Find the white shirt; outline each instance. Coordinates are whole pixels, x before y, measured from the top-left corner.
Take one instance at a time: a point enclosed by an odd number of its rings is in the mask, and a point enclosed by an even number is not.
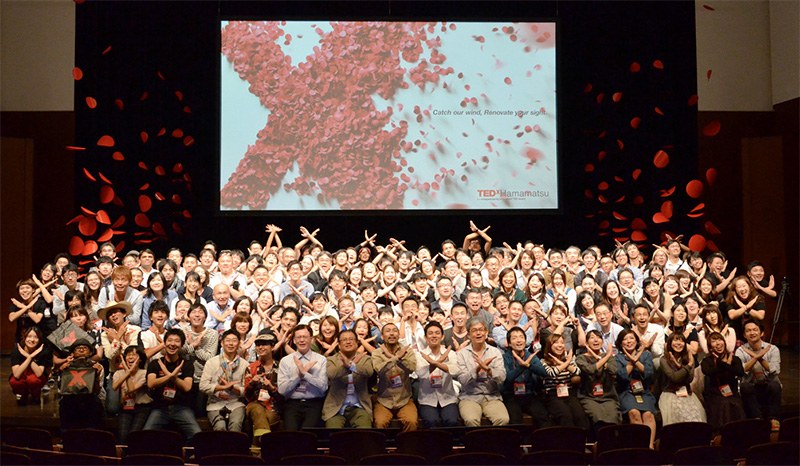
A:
[[[439,406],[443,407],[458,401],[454,385],[454,377],[458,371],[458,367],[455,353],[450,351],[447,358],[443,363],[449,368],[449,373],[435,367],[432,372],[430,371],[431,365],[418,353],[423,353],[429,356],[434,360],[438,360],[447,350],[444,346],[440,346],[438,354],[432,355],[430,348],[423,349],[416,354],[417,362],[415,373],[419,381],[418,404],[435,407]],[[433,388],[432,385],[437,386],[441,388]]]
[[[328,386],[327,369],[327,360],[324,356],[309,349],[306,354],[302,354],[298,351],[282,358],[279,365],[278,382],[278,392],[286,398],[295,400],[306,399],[325,398]],[[308,371],[305,376],[301,379],[295,359],[306,365],[313,361],[317,362]]]

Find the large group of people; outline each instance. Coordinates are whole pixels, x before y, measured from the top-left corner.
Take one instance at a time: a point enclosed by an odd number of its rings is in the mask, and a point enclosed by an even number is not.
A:
[[[664,425],[687,421],[709,422],[717,432],[727,421],[762,417],[778,428],[781,397],[779,348],[764,341],[765,303],[776,296],[774,280],[757,260],[743,268],[729,267],[725,254],[716,251],[705,257],[686,248],[677,237],[647,250],[649,258],[636,243],[617,244],[610,252],[594,246],[560,249],[530,242],[495,247],[487,231],[471,224],[461,246],[447,239],[437,248],[410,249],[394,237],[381,246],[367,231],[361,244],[330,252],[317,238],[318,232],[300,228],[301,241],[291,247],[282,244],[278,226],[267,225],[267,242],[252,241],[246,250],[221,250],[210,240],[197,255],[171,247],[161,259],[149,248],[118,257],[113,243],[102,244],[94,265],[83,275],[67,254],[59,254],[36,275],[19,281],[8,319],[17,326],[10,383],[20,405],[39,401],[42,391],[58,385],[63,427],[97,426],[104,416],[116,416],[122,444],[131,430],[178,427],[188,445],[200,428],[196,419],[206,416],[213,430],[251,431],[254,443],[273,429],[386,427],[396,418],[404,430],[463,424],[467,426],[521,424],[526,413],[538,428],[554,425],[583,427],[591,433],[605,425],[627,422],[649,425],[653,442],[659,417]]]

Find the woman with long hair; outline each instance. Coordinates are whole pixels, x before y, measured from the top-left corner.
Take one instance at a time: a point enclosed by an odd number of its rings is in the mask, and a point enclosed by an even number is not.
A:
[[[85,305],[91,314],[95,314],[99,308],[98,304],[100,292],[102,288],[103,281],[101,277],[97,272],[92,271],[87,273],[85,280],[84,292],[86,299]]]
[[[708,335],[709,354],[701,363],[702,372],[707,378],[704,391],[704,399],[706,407],[708,421],[712,426],[714,434],[719,432],[724,424],[745,418],[744,406],[739,391],[739,379],[746,374],[741,360],[733,352],[728,350],[727,338],[716,331]]]
[[[567,352],[564,336],[556,333],[549,336],[546,342],[543,352],[542,364],[547,375],[544,379],[543,398],[543,404],[552,417],[556,425],[589,428],[586,416],[577,397],[577,387],[580,382],[580,370],[575,363],[572,349]]]
[[[571,315],[574,315],[574,308],[577,298],[577,294],[574,289],[567,286],[567,277],[565,272],[560,269],[554,269],[551,273],[551,285],[547,293],[550,298],[554,301],[560,299],[564,300],[567,304]]]
[[[540,272],[535,272],[528,279],[525,290],[527,301],[535,300],[539,303],[543,314],[548,314],[552,306],[552,299],[548,296],[546,288],[546,282],[544,277]]]
[[[695,361],[693,353],[689,351],[686,339],[682,333],[673,333],[668,338],[665,345],[665,355],[661,360],[661,368],[665,376],[665,385],[662,390],[659,400],[659,408],[661,413],[663,425],[685,422],[706,422],[706,413],[696,394],[692,392],[691,383],[694,376],[694,365]]]
[[[603,290],[602,294],[604,303],[608,305],[612,312],[614,322],[625,327],[630,327],[631,323],[631,314],[635,306],[633,302],[628,298],[624,297],[621,292],[619,285],[615,281],[609,280],[603,285]]]
[[[240,343],[238,355],[250,363],[254,362],[256,358],[255,344],[254,343],[259,332],[254,331],[253,321],[249,313],[249,309],[245,311],[247,304],[239,306],[240,310],[236,312],[230,322],[230,329],[235,331],[239,337]],[[237,303],[248,303],[249,297],[243,296],[237,300]],[[233,308],[236,309],[236,303]]]
[[[726,324],[722,313],[716,304],[708,304],[703,309],[703,322],[702,327],[698,333],[699,344],[701,351],[705,354],[711,354],[711,349],[708,343],[708,337],[714,333],[719,333],[724,339],[727,352],[732,353],[736,350],[736,337],[735,330]]]
[[[316,352],[325,355],[326,357],[338,352],[338,345],[339,323],[333,316],[326,316],[320,321],[319,334],[313,341],[311,349]]]
[[[672,333],[679,333],[683,335],[686,342],[687,349],[694,355],[698,353],[699,347],[699,340],[697,332],[695,328],[689,325],[688,318],[688,313],[684,304],[674,304],[672,311],[672,315],[668,324],[665,330],[665,335],[668,339]]]
[[[519,301],[523,303],[528,299],[525,294],[521,289],[517,288],[517,276],[515,272],[512,268],[504,268],[499,272],[498,282],[499,286],[492,291],[493,296],[496,296],[501,293],[505,294],[510,301]]]
[[[585,331],[588,325],[596,321],[594,310],[596,304],[593,293],[586,291],[581,291],[577,296],[575,307],[575,313],[581,325]]]
[[[747,276],[741,275],[733,279],[729,287],[729,290],[725,302],[727,312],[727,316],[732,326],[737,330],[737,334],[743,335],[744,322],[754,320],[759,322],[764,320],[766,313],[766,309],[764,299],[758,292],[749,280]]]
[[[655,439],[656,427],[655,416],[657,412],[656,405],[656,400],[650,389],[654,368],[650,352],[641,347],[637,334],[633,330],[625,329],[619,333],[616,343],[617,353],[615,357],[618,366],[617,377],[617,391],[619,395],[622,414],[627,414],[630,423],[647,425],[651,430],[650,448],[652,448]]]
[[[663,293],[657,279],[650,277],[643,280],[643,294],[640,302],[646,306],[651,313],[655,310],[652,320],[655,323],[659,323],[663,324],[669,321],[673,304],[672,299]]]
[[[167,283],[162,273],[157,271],[153,271],[148,278],[147,283],[147,290],[143,298],[141,327],[144,332],[152,325],[149,315],[150,308],[156,301],[162,301],[166,303],[169,308],[178,297],[176,292],[168,288]]]

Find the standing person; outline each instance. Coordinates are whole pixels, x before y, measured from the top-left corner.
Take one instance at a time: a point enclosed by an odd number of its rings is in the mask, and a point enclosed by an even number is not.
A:
[[[708,337],[709,354],[701,362],[702,373],[707,377],[703,397],[705,401],[708,421],[712,426],[714,433],[718,433],[725,424],[729,422],[745,419],[744,405],[739,390],[739,381],[745,374],[742,362],[733,352],[728,350],[725,336],[717,332],[713,332]]]
[[[396,324],[388,323],[382,329],[383,344],[373,352],[372,357],[373,366],[378,375],[377,399],[373,409],[375,428],[386,428],[393,417],[397,417],[403,425],[403,431],[417,430],[418,413],[414,402],[411,398],[412,391],[410,375],[416,368],[416,356],[409,346],[405,346],[400,343],[400,333]]]
[[[139,341],[140,328],[127,320],[133,310],[131,304],[125,300],[98,310],[99,317],[108,323],[108,327],[104,327],[101,336],[103,351],[109,362],[109,375],[106,387],[106,411],[112,416],[118,414],[120,407],[119,391],[113,389],[113,373],[122,368],[122,356],[127,346],[137,346]]]
[[[578,398],[587,416],[591,419],[595,434],[602,426],[618,424],[621,422],[619,399],[615,387],[615,379],[618,369],[616,360],[613,354],[613,347],[610,343],[604,346],[604,340],[602,334],[595,330],[587,333],[587,353],[576,356],[576,364],[581,371],[581,385],[578,394]]]
[[[320,424],[324,400],[328,386],[326,367],[327,361],[325,357],[311,350],[312,336],[311,329],[306,325],[299,325],[294,329],[293,341],[296,347],[296,351],[283,357],[279,363],[278,392],[285,397],[284,418],[284,429],[289,430],[298,430],[302,427],[316,427]]]
[[[661,412],[663,425],[667,425],[682,422],[706,422],[706,413],[696,394],[692,393],[691,385],[694,375],[694,354],[688,350],[686,339],[682,333],[672,333],[666,343],[665,356],[662,360],[661,368],[666,378],[666,385],[663,389],[659,401],[659,408]]]
[[[18,405],[23,406],[29,403],[34,404],[39,402],[42,390],[48,378],[48,370],[51,365],[51,355],[44,347],[44,337],[39,327],[33,326],[24,331],[22,340],[16,344],[11,354],[11,375],[8,380],[16,397]]]
[[[440,323],[434,321],[429,323],[425,328],[425,336],[428,347],[418,352],[415,373],[419,382],[418,404],[420,416],[426,429],[437,427],[455,427],[458,422],[458,400],[453,383],[454,377],[458,370],[455,353],[443,345],[444,332]]]
[[[507,425],[509,421],[509,414],[501,398],[500,387],[506,378],[506,373],[501,352],[495,347],[487,345],[488,329],[482,319],[472,317],[468,321],[466,326],[471,343],[456,353],[458,368],[457,379],[461,384],[462,388],[459,397],[459,411],[466,426],[476,426],[480,425],[482,415],[486,416],[493,425]]]
[[[224,332],[222,336],[222,353],[209,359],[204,366],[200,382],[200,389],[208,398],[207,411],[212,430],[225,430],[241,432],[245,414],[245,404],[241,401],[244,393],[244,379],[247,368],[247,361],[240,357],[238,353],[240,342],[240,336],[235,330],[231,329]]]
[[[190,306],[188,317],[191,326],[183,329],[185,339],[184,354],[187,360],[193,364],[193,376],[192,389],[190,395],[191,405],[196,418],[200,418],[206,415],[207,396],[199,390],[199,386],[202,373],[206,362],[217,354],[218,339],[217,332],[203,326],[208,316],[205,306],[198,301]]]
[[[617,391],[619,395],[622,414],[628,414],[630,423],[647,425],[651,430],[651,449],[654,443],[656,427],[655,416],[656,412],[656,400],[650,389],[651,381],[654,370],[651,353],[641,346],[637,334],[631,330],[625,329],[619,335],[616,343],[617,349],[616,360],[618,368],[617,375]]]
[[[527,333],[517,326],[513,326],[506,334],[506,345],[509,350],[503,354],[503,359],[506,375],[502,388],[503,401],[508,411],[510,424],[523,424],[523,413],[529,414],[532,418],[536,429],[550,426],[549,415],[539,396],[543,379],[547,374],[539,358],[528,350]]]
[[[123,369],[116,371],[113,376],[113,389],[121,391],[122,407],[118,421],[118,441],[122,444],[126,444],[128,434],[132,431],[142,430],[150,414],[152,400],[149,395],[146,385],[146,370],[147,358],[142,350],[136,346],[127,346],[122,357]]]
[[[124,301],[129,303],[132,310],[129,319],[131,324],[137,326],[141,325],[143,300],[142,293],[130,286],[131,278],[131,272],[127,267],[121,266],[112,270],[110,278],[113,285],[103,287],[98,298],[98,308],[102,309],[114,303],[118,303]]]
[[[180,352],[185,343],[185,337],[183,332],[177,329],[172,329],[167,331],[164,338],[166,353],[164,357],[149,363],[147,370],[147,385],[153,399],[151,412],[143,430],[162,430],[173,424],[182,432],[185,446],[192,446],[192,441],[195,434],[201,431],[190,405],[191,401],[190,396],[194,371],[194,365],[180,356]]]
[[[770,419],[774,431],[779,428],[778,416],[780,411],[782,388],[779,378],[781,358],[777,347],[762,340],[763,332],[763,327],[760,321],[752,320],[744,323],[744,335],[747,342],[736,350],[736,356],[743,362],[745,374],[740,385],[741,393],[746,413],[749,418]]]
[[[352,428],[369,429],[372,425],[372,404],[369,392],[369,380],[374,371],[370,355],[366,353],[357,353],[359,346],[357,336],[353,330],[344,330],[339,335],[339,353],[327,357],[327,373],[329,384],[329,390],[323,406],[322,417],[327,428],[342,428],[348,425]]]
[[[249,365],[245,377],[245,396],[248,402],[246,409],[246,414],[253,427],[253,446],[260,445],[260,437],[265,434],[271,432],[272,427],[277,425],[281,421],[277,410],[279,402],[282,398],[277,389],[278,371],[278,362],[273,359],[273,349],[277,342],[277,337],[269,330],[262,330],[254,342],[258,359]]]

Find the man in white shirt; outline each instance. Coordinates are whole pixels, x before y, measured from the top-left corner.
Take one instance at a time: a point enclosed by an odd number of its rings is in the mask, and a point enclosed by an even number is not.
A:
[[[453,378],[458,371],[455,353],[442,345],[444,331],[438,322],[430,322],[425,328],[425,336],[428,347],[417,352],[417,363],[415,372],[419,381],[419,390],[418,394],[419,414],[426,429],[437,427],[453,427],[457,425],[459,415],[458,400],[453,383]]]
[[[641,344],[651,353],[654,365],[657,370],[660,366],[660,360],[664,353],[665,339],[664,328],[660,325],[650,322],[651,316],[651,312],[644,304],[640,304],[635,307],[633,315],[633,321],[634,325],[632,329],[638,336]]]
[[[608,346],[609,343],[615,348],[617,337],[624,327],[612,322],[612,313],[609,307],[604,303],[598,303],[595,308],[595,313],[596,321],[589,324],[585,331],[596,330],[600,332],[603,336],[604,346]]]
[[[762,341],[763,328],[759,321],[749,320],[744,325],[744,335],[746,339],[746,343],[737,349],[735,355],[741,359],[744,366],[745,375],[740,384],[741,396],[748,418],[768,419],[772,422],[773,431],[780,427],[778,420],[781,403],[782,387],[779,379],[781,358],[777,347]]]
[[[218,263],[219,271],[212,275],[209,284],[213,289],[219,284],[224,284],[228,286],[231,297],[235,300],[244,294],[245,289],[247,285],[247,279],[241,274],[234,270],[233,264],[233,260],[231,252],[226,250],[221,252],[218,259]]]
[[[483,414],[495,425],[507,425],[509,421],[509,416],[506,408],[502,401],[500,386],[504,382],[506,375],[502,354],[498,348],[486,344],[488,333],[487,327],[482,320],[473,317],[469,319],[466,326],[470,340],[469,344],[457,353],[457,362],[458,366],[457,379],[461,384],[461,392],[459,396],[459,410],[466,427],[476,427],[480,425]]]
[[[306,325],[298,325],[294,331],[294,341],[297,351],[282,358],[279,365],[278,384],[278,392],[285,397],[284,412],[283,411],[284,430],[299,430],[304,427],[318,427],[321,420],[323,405],[328,387],[327,368],[327,360],[323,355],[311,351],[312,335],[311,329]]]

